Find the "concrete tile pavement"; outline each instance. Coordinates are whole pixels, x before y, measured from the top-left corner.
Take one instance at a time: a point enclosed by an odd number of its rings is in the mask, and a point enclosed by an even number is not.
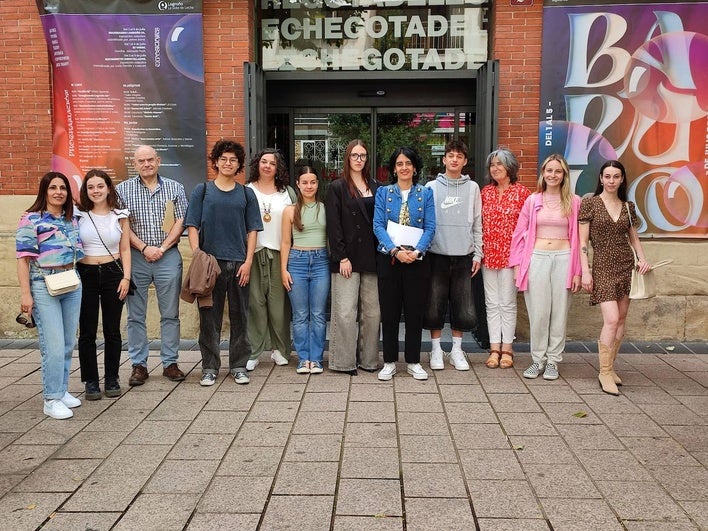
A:
[[[127,388],[130,363],[121,366],[122,397],[83,403],[72,420],[58,421],[43,416],[37,344],[7,341],[0,344],[0,530],[49,529],[218,529],[307,530],[457,530],[708,529],[708,350],[704,344],[624,344],[617,367],[625,383],[618,398],[602,394],[596,379],[597,362],[592,343],[570,343],[558,381],[526,380],[520,374],[531,360],[521,344],[512,370],[487,370],[481,350],[466,343],[473,369],[462,373],[449,368],[431,373],[428,382],[413,381],[402,364],[392,382],[379,382],[373,373],[297,375],[292,365],[279,368],[264,355],[248,386],[237,386],[224,370],[213,387],[200,387],[200,355],[194,342],[185,342],[179,363],[189,377],[179,385],[163,378],[155,351],[149,358],[151,376],[143,387]],[[83,396],[75,361],[69,389]]]

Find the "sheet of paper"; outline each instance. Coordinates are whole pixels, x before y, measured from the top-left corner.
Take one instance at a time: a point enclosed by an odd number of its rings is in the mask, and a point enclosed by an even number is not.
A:
[[[423,229],[417,227],[407,226],[388,220],[387,229],[388,234],[395,246],[401,246],[406,245],[415,247],[424,233]]]
[[[175,206],[173,200],[168,200],[165,205],[165,211],[162,228],[163,232],[169,233],[174,225],[175,221]]]

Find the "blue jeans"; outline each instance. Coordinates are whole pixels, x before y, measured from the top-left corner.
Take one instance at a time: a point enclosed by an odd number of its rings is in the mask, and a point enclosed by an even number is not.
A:
[[[48,293],[43,276],[36,268],[31,268],[30,273],[30,290],[34,301],[33,316],[37,326],[40,346],[42,372],[43,394],[46,400],[62,398],[67,391],[73,350],[76,340],[81,305],[82,291],[81,285],[77,290],[61,295],[53,296]],[[63,271],[59,270],[43,269],[44,274],[50,274]]]
[[[141,365],[146,366],[149,352],[146,325],[147,317],[148,289],[152,282],[155,286],[160,317],[161,345],[161,359],[164,367],[177,362],[180,337],[179,302],[182,279],[182,258],[177,248],[173,247],[165,252],[162,258],[156,262],[147,262],[144,256],[136,249],[131,249],[131,276],[136,285],[135,294],[127,297],[128,317],[127,321],[128,351],[133,365]]]
[[[317,361],[322,362],[326,333],[326,306],[330,283],[329,261],[326,249],[306,250],[291,249],[288,260],[288,271],[292,277],[293,283],[289,294],[292,310],[293,340],[296,351],[300,360]]]

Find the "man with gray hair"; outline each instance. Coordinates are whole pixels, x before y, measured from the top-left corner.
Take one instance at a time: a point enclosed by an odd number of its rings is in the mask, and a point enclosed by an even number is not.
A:
[[[154,283],[160,315],[161,358],[164,376],[173,381],[184,381],[185,375],[177,365],[180,336],[179,301],[182,278],[182,258],[177,247],[183,230],[183,223],[188,204],[183,184],[158,174],[161,159],[153,147],[142,145],[135,150],[134,165],[138,175],[117,185],[117,191],[130,213],[132,273],[132,279],[136,286],[135,293],[127,298],[128,316],[127,322],[128,348],[133,370],[129,382],[130,386],[143,385],[149,376],[147,368],[148,346],[146,321],[149,285]]]

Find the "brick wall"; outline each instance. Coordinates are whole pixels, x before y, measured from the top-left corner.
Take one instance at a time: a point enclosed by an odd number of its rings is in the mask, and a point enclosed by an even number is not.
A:
[[[51,152],[51,130],[49,78],[49,68],[43,32],[34,0],[0,0],[0,18],[2,25],[0,36],[0,194],[35,194],[37,180],[49,167]]]
[[[511,2],[501,0],[495,1],[492,14],[491,59],[500,60],[500,83],[498,119],[499,125],[499,144],[507,146],[518,157],[521,167],[519,180],[535,191],[537,177],[538,131],[541,66],[542,17],[543,1],[536,0],[532,6],[510,6]]]
[[[42,29],[34,0],[1,0],[0,15],[4,29],[0,35],[0,195],[33,194],[38,177],[49,168],[51,151],[51,107],[48,60]],[[492,59],[500,59],[499,143],[510,147],[520,160],[522,182],[533,187],[536,181],[538,112],[539,108],[542,2],[538,1],[528,7],[510,6],[511,2],[495,1],[491,17],[492,35]],[[243,142],[245,134],[244,113],[243,63],[255,56],[255,19],[249,2],[241,0],[229,2],[205,0],[203,8],[204,28],[207,147],[221,137],[233,137]]]
[[[2,25],[0,36],[0,195],[34,195],[38,178],[49,169],[52,149],[50,74],[45,41],[35,0],[0,0],[0,18]],[[243,63],[253,57],[255,41],[255,21],[248,2],[242,0],[230,2],[205,0],[203,9],[204,31],[207,144],[209,149],[218,138],[229,137],[244,141]]]

